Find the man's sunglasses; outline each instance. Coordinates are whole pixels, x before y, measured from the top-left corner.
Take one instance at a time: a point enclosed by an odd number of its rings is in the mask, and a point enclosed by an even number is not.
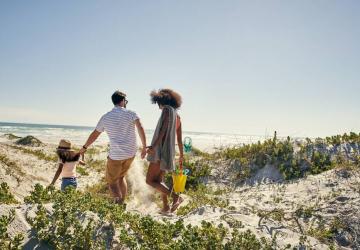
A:
[[[125,104],[128,104],[128,100],[125,100]]]

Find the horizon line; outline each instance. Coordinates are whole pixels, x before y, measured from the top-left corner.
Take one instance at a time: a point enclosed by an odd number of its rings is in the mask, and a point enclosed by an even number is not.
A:
[[[22,125],[39,126],[59,128],[78,128],[95,129],[95,127],[94,126],[82,125],[78,125],[58,124],[38,123],[14,122],[4,121],[0,121],[0,124],[15,125]],[[268,138],[266,137],[272,137],[272,135],[249,134],[230,133],[218,132],[211,132],[205,131],[207,132],[191,131],[185,131],[185,130],[182,132],[189,133],[210,134],[215,134],[244,136],[252,136]],[[320,138],[322,137],[295,136],[285,135],[287,136],[282,135],[278,135],[279,138],[285,138],[289,136],[291,138],[303,138],[301,139],[308,138]],[[154,131],[154,129],[145,129],[145,131]]]

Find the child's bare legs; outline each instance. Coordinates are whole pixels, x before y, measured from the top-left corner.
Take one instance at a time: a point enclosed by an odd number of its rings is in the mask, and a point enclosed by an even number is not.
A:
[[[163,183],[164,173],[164,171],[160,170],[160,162],[156,162],[156,163],[151,162],[149,166],[149,167],[146,178],[146,183],[154,188],[160,192],[161,192],[161,195],[163,203],[163,211],[168,211],[170,208],[168,204],[168,201],[167,196],[171,195],[171,190]],[[174,200],[178,199],[178,195],[174,194],[173,192],[172,196]]]

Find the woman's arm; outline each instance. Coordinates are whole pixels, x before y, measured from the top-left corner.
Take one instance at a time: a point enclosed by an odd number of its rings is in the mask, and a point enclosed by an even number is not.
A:
[[[158,146],[163,139],[166,134],[168,128],[170,112],[168,109],[163,109],[162,116],[161,114],[162,118],[163,123],[162,123],[160,131],[157,138],[154,141],[154,142],[150,147],[148,151],[149,154],[153,154],[154,152],[153,150]]]
[[[59,163],[58,169],[57,170],[52,181],[50,185],[54,185],[56,181],[60,175],[62,171],[63,167],[63,163]]]
[[[180,159],[179,159],[182,164],[183,158],[183,151],[182,134],[182,126],[181,121],[179,116],[177,116],[177,117],[179,124],[177,127],[176,132],[177,136],[178,148],[179,146]]]

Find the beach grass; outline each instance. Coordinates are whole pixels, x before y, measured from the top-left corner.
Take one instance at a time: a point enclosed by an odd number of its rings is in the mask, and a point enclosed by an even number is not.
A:
[[[15,135],[11,133],[6,133],[8,134],[5,134],[2,136],[10,140],[17,140],[21,138],[21,137]]]
[[[91,159],[87,159],[86,162],[87,168],[97,171],[99,173],[103,173],[105,171],[106,163],[106,159],[99,159],[89,158]]]
[[[53,162],[57,162],[58,158],[56,154],[48,154],[43,151],[44,150],[38,149],[32,149],[21,146],[11,145],[7,145],[10,147],[14,149],[19,150],[24,153],[27,154],[32,155],[36,157],[40,160],[48,161]]]
[[[9,158],[8,157],[8,156],[2,153],[0,153],[0,162],[5,165],[5,169],[6,173],[7,174],[14,177],[17,181],[19,185],[21,181],[21,177],[23,177],[26,175],[25,173],[19,165],[14,161]]]
[[[76,166],[78,167],[76,169],[79,174],[83,176],[88,176],[89,174],[89,172],[84,168],[80,166]]]

